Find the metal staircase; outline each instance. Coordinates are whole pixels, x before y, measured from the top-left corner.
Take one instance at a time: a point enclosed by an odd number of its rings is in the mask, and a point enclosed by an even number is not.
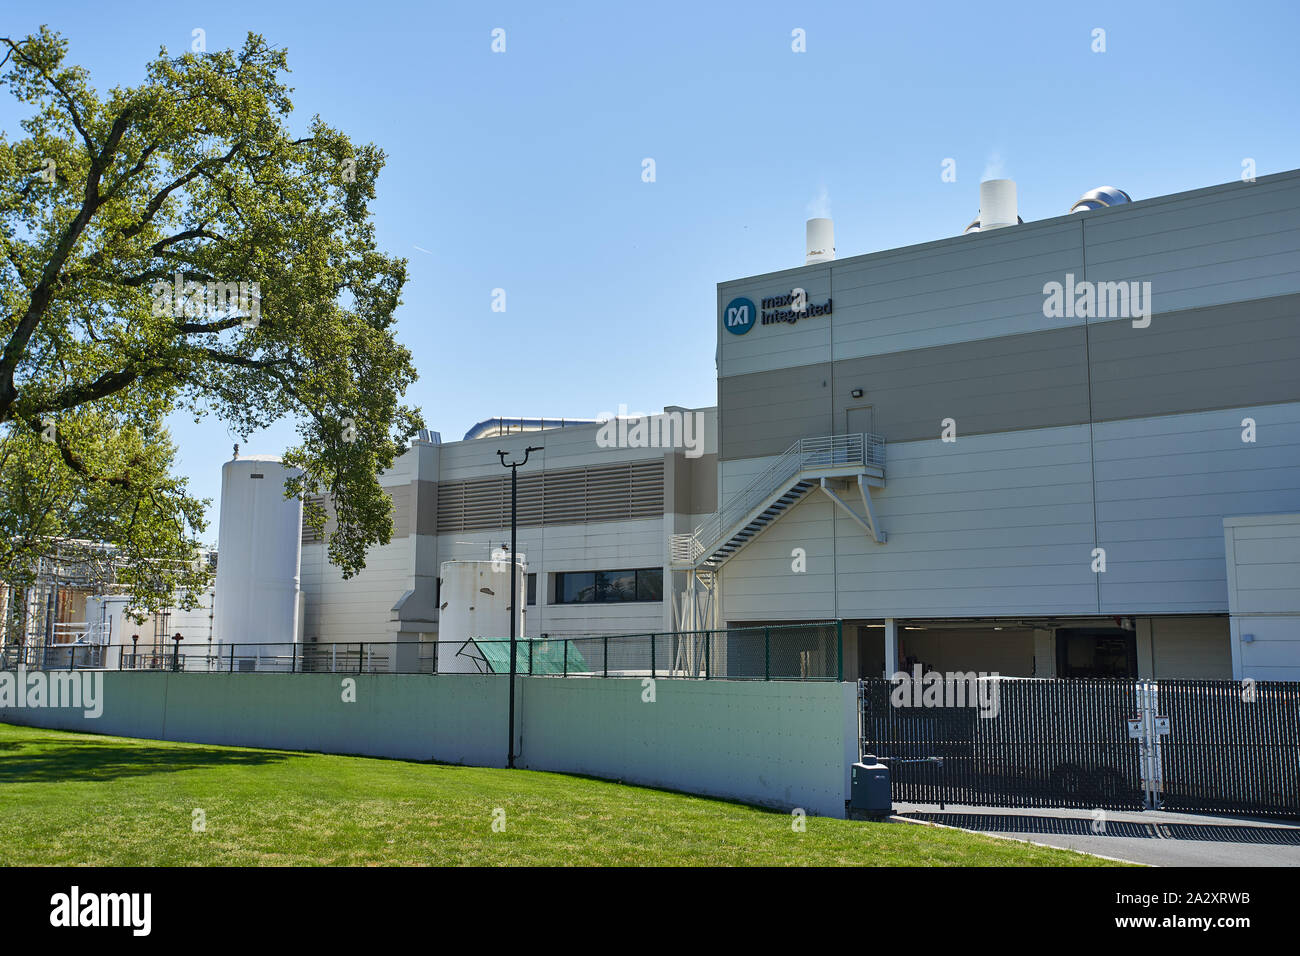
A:
[[[672,568],[709,576],[706,584],[711,590],[713,573],[754,538],[818,486],[882,544],[886,538],[877,526],[871,505],[869,488],[884,486],[885,451],[883,438],[870,434],[850,434],[798,440],[719,510],[690,532],[671,536]],[[867,516],[858,515],[831,489],[830,481],[840,479],[856,480],[862,495]]]

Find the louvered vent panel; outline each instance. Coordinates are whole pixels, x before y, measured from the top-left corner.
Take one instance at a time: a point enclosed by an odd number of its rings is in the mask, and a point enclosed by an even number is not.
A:
[[[316,543],[324,540],[322,535],[318,534],[309,527],[305,520],[305,507],[304,509],[304,519],[302,525],[301,541],[303,544]],[[305,505],[309,503],[324,506],[325,500],[323,496],[312,496],[306,499]],[[327,513],[326,531],[328,531],[328,508]]]
[[[631,487],[628,518],[659,517],[663,515],[664,505],[664,463],[660,461],[632,463]]]
[[[566,469],[518,477],[518,523],[523,527],[660,517],[663,513],[663,461],[649,461]],[[510,525],[510,482],[508,472],[505,476],[439,483],[437,528],[439,533],[502,529]]]

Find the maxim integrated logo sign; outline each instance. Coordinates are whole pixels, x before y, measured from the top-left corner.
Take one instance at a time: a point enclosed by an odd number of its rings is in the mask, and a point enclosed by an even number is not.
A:
[[[742,335],[748,332],[753,326],[757,318],[757,311],[752,301],[744,297],[731,300],[724,311],[724,325],[729,332],[738,335]]]
[[[766,297],[761,300],[761,308],[756,309],[752,300],[745,298],[734,298],[726,307],[723,317],[724,325],[730,333],[739,335],[747,333],[755,324],[793,324],[803,319],[832,314],[832,301],[829,297],[822,303],[809,303],[806,291],[800,287],[782,295]]]

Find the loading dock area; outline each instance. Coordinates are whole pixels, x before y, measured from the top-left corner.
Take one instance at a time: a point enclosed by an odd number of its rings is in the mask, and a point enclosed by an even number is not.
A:
[[[1012,677],[1218,680],[1233,678],[1230,623],[1226,615],[1149,616],[956,619],[846,619],[843,623],[845,680],[886,677],[898,671],[911,672],[918,663],[923,671],[995,673]],[[761,622],[729,622],[729,627],[763,625],[788,626],[805,622],[767,619]]]

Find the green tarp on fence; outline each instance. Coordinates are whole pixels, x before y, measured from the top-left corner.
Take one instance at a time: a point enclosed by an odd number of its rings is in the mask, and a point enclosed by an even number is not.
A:
[[[519,674],[554,675],[590,673],[590,668],[580,652],[567,641],[553,640],[518,640],[516,647],[516,669]],[[509,673],[509,639],[480,639],[469,640],[459,653],[479,662],[485,673]]]

